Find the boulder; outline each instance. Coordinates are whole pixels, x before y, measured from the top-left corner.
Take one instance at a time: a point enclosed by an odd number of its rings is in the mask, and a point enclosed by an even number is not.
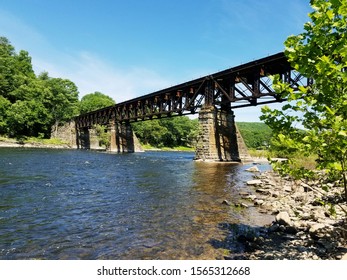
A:
[[[281,225],[287,226],[291,226],[292,222],[288,213],[288,212],[283,211],[283,212],[278,213],[275,218],[277,222]]]

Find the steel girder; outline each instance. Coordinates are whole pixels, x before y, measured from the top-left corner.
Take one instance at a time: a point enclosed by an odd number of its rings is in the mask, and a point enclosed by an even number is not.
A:
[[[269,76],[278,74],[283,81],[288,82],[295,91],[301,86],[307,86],[311,84],[312,80],[306,78],[292,69],[283,52],[261,59],[190,81],[168,88],[161,90],[108,107],[85,114],[79,116],[75,118],[76,128],[90,127],[97,124],[107,125],[111,122],[131,122],[180,115],[194,114],[199,111],[202,106],[214,106],[221,109],[226,110],[283,101],[280,95],[275,92],[272,87],[272,82]]]

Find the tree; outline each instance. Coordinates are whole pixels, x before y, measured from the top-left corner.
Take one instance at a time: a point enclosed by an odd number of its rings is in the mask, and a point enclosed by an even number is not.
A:
[[[18,137],[21,136],[41,136],[50,137],[52,124],[56,127],[62,122],[70,119],[74,116],[78,114],[78,90],[75,84],[67,79],[55,78],[50,78],[47,72],[42,73],[37,77],[34,73],[29,52],[22,50],[17,54],[7,38],[0,36],[0,133]]]
[[[248,148],[257,149],[263,149],[267,147],[270,143],[272,132],[270,128],[266,125],[264,123],[244,122],[239,122],[238,121],[237,126],[244,140],[246,145]]]
[[[273,77],[273,86],[276,92],[289,101],[281,110],[271,110],[267,107],[263,108],[262,120],[272,128],[277,141],[303,155],[315,154],[317,158],[317,168],[324,171],[319,173],[294,167],[292,158],[283,168],[299,177],[317,176],[317,174],[324,174],[327,179],[344,187],[346,202],[347,199],[347,72],[347,2],[343,0],[311,0],[313,12],[309,14],[311,21],[304,25],[304,32],[296,36],[290,36],[285,42],[285,53],[294,68],[303,75],[314,80],[313,85],[307,88],[300,87],[298,92],[294,92],[286,83],[281,82],[279,76]],[[300,125],[304,132],[293,125],[295,123]]]
[[[83,114],[89,112],[106,107],[111,106],[115,104],[115,101],[110,97],[100,92],[94,92],[83,96],[80,102],[80,113]]]
[[[67,79],[55,78],[49,78],[45,73],[39,77],[44,84],[45,88],[42,92],[45,105],[49,110],[52,118],[51,126],[54,126],[53,130],[57,133],[58,126],[63,122],[69,120],[74,116],[78,115],[78,89],[76,85],[71,81]]]

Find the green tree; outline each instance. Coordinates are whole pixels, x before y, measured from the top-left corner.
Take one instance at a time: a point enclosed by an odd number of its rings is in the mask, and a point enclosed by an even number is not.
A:
[[[53,126],[53,131],[57,132],[58,126],[62,123],[69,120],[74,116],[78,115],[78,94],[79,94],[77,86],[71,81],[67,79],[57,78],[47,78],[46,74],[39,76],[44,84],[45,88],[42,92],[43,97],[46,108],[48,108],[50,112],[51,117],[51,121],[50,125]]]
[[[198,119],[192,120],[185,116],[170,118],[162,119],[156,119],[148,121],[133,123],[132,126],[137,136],[143,144],[149,144],[153,146],[160,147],[194,146],[195,142],[198,135],[198,128],[199,130]]]
[[[56,127],[62,122],[67,120],[78,114],[78,91],[76,85],[72,82],[66,79],[56,78],[50,78],[47,72],[41,73],[38,78],[34,73],[29,52],[22,50],[17,54],[7,38],[0,37],[0,120],[0,133],[12,136],[34,136],[43,135],[49,138],[51,131],[52,124]]]
[[[309,88],[300,87],[298,92],[294,92],[287,84],[282,82],[278,76],[273,77],[273,84],[275,91],[290,102],[280,110],[270,110],[267,106],[263,110],[262,119],[272,128],[277,141],[284,145],[305,156],[312,154],[317,155],[317,168],[325,171],[328,180],[344,186],[345,198],[347,202],[347,70],[347,1],[337,0],[311,0],[313,12],[309,14],[311,21],[304,25],[304,32],[296,36],[290,36],[285,43],[285,53],[295,70],[299,72],[306,77],[313,78],[314,84]],[[295,168],[295,164],[290,163],[283,167],[289,172],[300,177],[317,175],[317,172]],[[304,133],[294,126],[294,123],[299,124]]]
[[[161,125],[159,121],[160,120],[154,119],[156,120],[144,121],[131,124],[133,128],[135,133],[140,140],[143,144],[149,144],[153,146],[160,147],[164,145],[162,140],[164,134],[165,136],[168,132],[167,128]]]
[[[11,105],[10,101],[2,96],[0,94],[0,135],[2,134],[6,134],[8,131],[7,126],[8,126],[7,122],[8,116],[8,111]]]
[[[49,111],[45,108],[43,104],[38,102],[37,100],[31,100],[25,101],[19,100],[12,104],[8,113],[8,127],[10,136],[16,136],[14,137],[25,136],[38,136],[40,132],[45,130],[45,126],[47,125],[46,120],[49,116]]]
[[[0,37],[0,94],[4,97],[8,99],[10,91],[11,93],[15,87],[14,85],[14,81],[13,77],[15,70],[14,72],[15,58],[15,49],[10,43],[8,39],[4,37]]]
[[[94,92],[83,96],[80,102],[80,113],[83,114],[89,112],[106,107],[111,106],[115,104],[115,101],[110,97],[100,92]]]
[[[246,145],[248,148],[257,149],[263,149],[267,147],[270,143],[272,135],[272,131],[267,125],[263,123],[247,122],[238,122],[237,125],[244,140]]]

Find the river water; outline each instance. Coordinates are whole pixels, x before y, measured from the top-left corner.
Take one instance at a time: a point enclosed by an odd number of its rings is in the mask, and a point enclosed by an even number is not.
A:
[[[186,152],[151,152],[128,154],[113,154],[89,151],[7,148],[0,148],[0,259],[204,259],[222,259],[227,250],[218,244],[230,233],[230,228],[226,230],[225,224],[255,226],[264,222],[265,218],[252,208],[243,209],[223,204],[223,199],[233,203],[240,199],[239,191],[248,191],[245,181],[252,179],[252,174],[244,170],[250,166],[246,165],[204,163],[193,161],[194,154]],[[258,167],[262,169],[270,168],[266,165]]]

